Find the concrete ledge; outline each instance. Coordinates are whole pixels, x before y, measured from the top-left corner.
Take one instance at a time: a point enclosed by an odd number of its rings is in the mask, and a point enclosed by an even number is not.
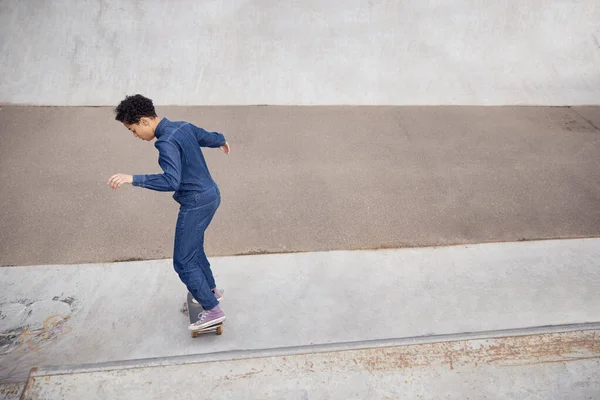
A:
[[[225,361],[270,357],[279,357],[340,351],[369,349],[439,343],[493,339],[560,333],[595,331],[600,331],[600,322],[538,327],[480,332],[385,339],[316,345],[295,346],[275,348],[224,351],[204,354],[196,354],[181,356],[159,357],[148,359],[126,360],[92,364],[69,365],[38,367],[32,368],[29,377],[49,376],[119,370],[137,368],[145,368]]]
[[[200,386],[202,395],[214,399],[248,398],[329,399],[370,398],[375,399],[402,398],[457,398],[520,399],[524,398],[545,400],[588,399],[600,393],[600,344],[597,340],[600,330],[574,330],[570,327],[561,332],[437,342],[395,344],[388,342],[377,347],[340,349],[328,346],[315,353],[310,345],[302,352],[260,351],[249,357],[191,360],[163,360],[163,364],[138,365],[123,369],[107,368],[72,370],[46,374],[36,370],[31,374],[21,400],[113,399],[117,398],[140,399],[187,398],[198,393]]]

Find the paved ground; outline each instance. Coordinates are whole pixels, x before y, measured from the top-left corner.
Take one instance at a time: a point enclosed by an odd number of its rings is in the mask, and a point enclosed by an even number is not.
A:
[[[1,268],[0,381],[20,381],[29,367],[43,363],[87,362],[240,349],[512,328],[599,320],[598,239],[477,245],[463,244],[600,236],[600,107],[476,107],[483,105],[600,105],[599,65],[600,9],[594,0],[483,3],[474,7],[471,0],[456,0],[451,7],[414,1],[350,1],[340,13],[338,1],[321,1],[281,8],[274,2],[238,0],[202,3],[186,0],[139,3],[132,0],[87,2],[71,0],[38,4],[0,0],[0,36],[6,37],[0,57],[0,102],[13,104],[114,105],[127,93],[143,92],[162,105],[278,104],[283,106],[162,107],[158,111],[173,119],[185,119],[225,134],[234,148],[230,157],[213,150],[206,155],[223,194],[223,204],[206,238],[210,256],[305,252],[309,253],[215,258],[227,295],[227,312],[234,316],[222,338],[185,339],[185,317],[179,313],[184,293],[169,263],[177,207],[168,194],[128,188],[112,193],[104,184],[114,172],[158,172],[154,146],[136,140],[114,120],[110,107],[71,108],[0,106],[0,266],[21,266]],[[553,379],[585,396],[587,372],[598,366],[594,360],[544,364],[529,375],[523,367],[498,375],[496,370],[461,370],[461,375],[479,372],[505,383],[534,381],[534,388],[558,393]],[[313,107],[318,104],[411,105],[407,107]],[[350,252],[346,250],[453,245],[457,247]],[[315,315],[316,301],[328,308],[309,329],[304,322]],[[1,385],[0,396],[11,397],[19,387]],[[179,21],[177,33],[167,29],[156,21]],[[353,323],[359,318],[379,327],[366,331]],[[264,313],[277,323],[252,323]],[[441,372],[433,363],[422,377]],[[141,314],[122,304],[144,306]]]
[[[348,251],[216,258],[213,263],[218,284],[226,290],[222,306],[229,317],[222,336],[213,335],[192,339],[187,330],[188,318],[182,311],[186,290],[173,271],[169,260],[134,262],[127,265],[119,264],[65,265],[3,268],[0,275],[0,287],[9,289],[0,293],[2,340],[0,363],[0,381],[23,381],[32,366],[91,363],[240,350],[326,344],[526,328],[600,321],[600,239],[571,240],[488,244],[450,247],[369,251]]]
[[[527,107],[171,107],[158,110],[172,119],[188,119],[208,129],[224,132],[234,149],[229,157],[216,150],[207,151],[208,162],[223,192],[223,204],[207,234],[207,250],[212,255],[401,247],[600,235],[600,107],[551,108]],[[136,140],[114,120],[111,108],[54,108],[2,107],[0,114],[0,250],[0,265],[62,264],[137,259],[158,259],[172,257],[172,240],[177,209],[170,195],[130,187],[112,193],[104,183],[113,172],[157,173],[156,151],[151,144]]]

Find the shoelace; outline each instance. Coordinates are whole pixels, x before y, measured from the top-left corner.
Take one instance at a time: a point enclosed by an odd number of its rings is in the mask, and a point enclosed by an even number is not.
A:
[[[203,311],[199,313],[198,317],[199,319],[197,323],[199,324],[203,322],[206,318],[208,313],[205,311]]]

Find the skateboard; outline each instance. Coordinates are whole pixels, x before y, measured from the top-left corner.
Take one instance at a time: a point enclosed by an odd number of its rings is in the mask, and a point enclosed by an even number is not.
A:
[[[194,302],[192,294],[188,291],[187,298],[187,310],[189,318],[190,324],[192,324],[199,320],[198,315],[204,310],[200,304]],[[214,325],[196,330],[190,332],[193,338],[197,337],[199,334],[210,333],[214,332],[218,335],[221,335],[223,331],[223,321]]]

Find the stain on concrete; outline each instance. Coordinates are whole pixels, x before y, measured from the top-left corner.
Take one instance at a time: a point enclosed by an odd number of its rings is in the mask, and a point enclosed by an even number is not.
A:
[[[565,363],[584,360],[600,360],[600,331],[581,331],[577,332],[556,333],[488,339],[458,341],[354,350],[328,352],[287,357],[265,357],[265,364],[272,365],[274,370],[286,376],[291,373],[298,374],[319,373],[323,371],[346,371],[351,372],[364,371],[368,373],[399,373],[418,368],[444,367],[450,370],[488,365],[499,367],[517,367],[529,365],[553,363]],[[231,371],[223,380],[229,380],[241,378],[247,378],[262,372],[258,369],[239,368]]]
[[[23,381],[18,383],[4,383],[0,384],[0,400],[15,400],[19,399],[21,394],[24,390],[25,384]]]
[[[0,303],[0,313],[3,325],[0,335],[0,358],[14,351],[23,353],[38,352],[49,344],[72,330],[68,323],[76,309],[77,300],[74,296],[54,296],[52,300],[42,300],[20,299],[14,302]]]
[[[368,371],[373,371],[403,369],[443,364],[453,370],[456,366],[491,364],[503,366],[528,365],[541,363],[574,361],[584,359],[600,359],[600,339],[595,332],[563,333],[510,337],[474,342],[455,342],[428,344],[400,347],[375,349],[360,353],[351,362],[364,365]]]
[[[28,299],[17,299],[16,302],[23,305],[28,307],[35,303],[36,302]]]
[[[595,129],[593,130],[600,131],[600,127],[597,126],[594,122],[589,119],[585,117],[575,110],[572,111],[578,115],[576,116],[578,116],[590,125],[590,126]]]
[[[1,357],[11,352],[17,343],[20,336],[25,329],[21,327],[21,328],[12,329],[4,331],[0,334],[0,357]]]
[[[52,315],[45,319],[41,327],[29,328],[24,330],[19,336],[17,344],[17,349],[22,352],[38,352],[51,342],[61,336],[68,333],[72,330],[72,327],[68,326],[67,322],[71,319],[71,315],[58,314]]]
[[[53,301],[60,301],[69,305],[70,306],[72,306],[75,301],[75,298],[73,297],[68,297],[62,298],[59,296],[55,296],[53,299]]]
[[[188,316],[188,309],[187,302],[184,302],[181,308],[180,307],[180,312],[186,316]]]
[[[124,262],[132,262],[139,261],[143,261],[146,259],[139,257],[128,257],[130,258],[125,258],[115,259],[109,262],[115,263]]]
[[[577,112],[573,111],[573,115],[569,114],[565,114],[561,122],[562,127],[565,131],[572,132],[581,132],[585,133],[592,132],[596,131],[597,129],[591,122],[580,116]]]

